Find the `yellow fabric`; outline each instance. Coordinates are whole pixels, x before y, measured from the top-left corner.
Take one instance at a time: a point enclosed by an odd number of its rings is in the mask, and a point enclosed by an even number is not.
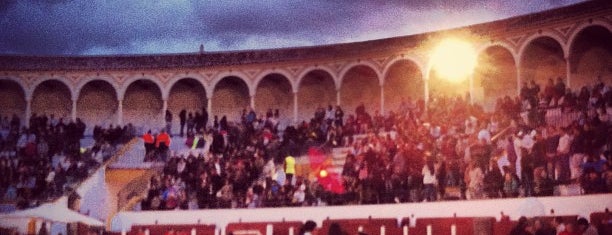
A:
[[[285,173],[288,174],[295,174],[295,158],[291,156],[287,156],[285,159]]]

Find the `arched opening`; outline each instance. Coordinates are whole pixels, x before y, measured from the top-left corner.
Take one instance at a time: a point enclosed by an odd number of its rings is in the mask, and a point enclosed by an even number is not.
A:
[[[571,46],[570,56],[571,86],[576,89],[584,86],[593,85],[600,77],[604,83],[608,84],[612,83],[612,34],[607,28],[600,26],[592,26],[584,29],[577,34]]]
[[[250,100],[248,86],[241,78],[233,76],[225,77],[217,83],[214,89],[212,100],[212,104],[210,120],[216,115],[220,119],[225,115],[228,121],[236,122],[240,121],[240,117],[243,109],[246,109],[250,104]]]
[[[123,120],[125,124],[132,123],[136,128],[140,128],[139,132],[147,131],[147,129],[156,129],[158,132],[164,125],[162,111],[163,105],[161,89],[152,81],[142,79],[134,82],[129,85],[126,90],[123,101]]]
[[[476,67],[474,73],[474,97],[476,102],[482,104],[488,110],[492,110],[495,108],[496,100],[505,96],[513,97],[517,95],[517,72],[515,63],[511,52],[502,46],[490,46],[479,54]]]
[[[172,133],[180,133],[180,120],[179,115],[182,110],[186,110],[186,118],[190,112],[195,116],[196,112],[203,113],[203,109],[207,109],[207,99],[206,92],[202,84],[198,81],[192,78],[183,78],[175,83],[170,90],[168,101],[168,110],[173,114],[172,129]]]
[[[84,85],[80,91],[77,103],[77,116],[87,125],[86,134],[91,134],[95,125],[106,127],[116,122],[117,118],[117,113],[118,103],[115,89],[113,87],[110,83],[102,80],[93,80]]]
[[[293,99],[292,88],[288,78],[280,74],[273,73],[265,76],[258,84],[255,99],[255,105],[257,112],[265,114],[268,110],[272,110],[273,112],[278,109],[279,111],[279,120],[281,121],[281,125],[287,125],[293,117]]]
[[[521,87],[526,83],[533,81],[538,85],[539,85],[541,90],[546,86],[548,80],[552,78],[555,82],[559,77],[564,82],[566,82],[566,70],[567,70],[562,47],[554,38],[544,36],[531,41],[524,51],[521,60]]]
[[[402,60],[394,63],[388,70],[383,87],[385,108],[386,111],[397,111],[402,102],[407,101],[414,101],[419,99],[423,99],[424,85],[422,74],[417,64],[409,60]]]
[[[31,104],[32,114],[43,115],[50,117],[52,116],[58,119],[62,118],[65,123],[70,122],[72,105],[70,89],[63,83],[57,80],[47,80],[38,85],[34,90]]]
[[[372,68],[362,65],[354,66],[346,73],[342,79],[342,84],[340,90],[341,107],[344,109],[345,113],[351,114],[355,114],[356,107],[363,103],[365,106],[367,112],[373,115],[375,110],[380,110],[380,89],[378,76]]]
[[[310,121],[314,116],[316,109],[320,107],[325,108],[329,105],[336,105],[336,91],[333,77],[327,72],[323,70],[314,70],[309,72],[301,79],[298,90],[298,121]]]
[[[13,115],[17,115],[19,117],[21,125],[24,125],[26,106],[25,93],[22,87],[15,81],[7,80],[0,79],[0,118],[4,119],[6,116],[10,122],[11,118],[12,120]]]

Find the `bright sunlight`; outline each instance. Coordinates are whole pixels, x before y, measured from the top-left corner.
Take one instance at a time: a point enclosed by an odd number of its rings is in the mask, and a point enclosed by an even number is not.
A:
[[[476,54],[472,46],[468,42],[456,39],[448,39],[441,42],[434,50],[431,59],[433,68],[436,72],[437,75],[444,79],[454,82],[460,82],[468,78],[468,77],[472,72],[476,64]]]

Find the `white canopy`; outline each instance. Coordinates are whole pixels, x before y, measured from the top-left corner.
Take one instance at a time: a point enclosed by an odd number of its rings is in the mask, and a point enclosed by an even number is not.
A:
[[[44,204],[36,208],[29,209],[13,212],[15,213],[3,214],[0,215],[0,219],[11,218],[34,218],[41,219],[54,222],[66,223],[70,223],[79,222],[92,226],[104,226],[104,223],[98,220],[69,209],[67,207],[55,204]]]

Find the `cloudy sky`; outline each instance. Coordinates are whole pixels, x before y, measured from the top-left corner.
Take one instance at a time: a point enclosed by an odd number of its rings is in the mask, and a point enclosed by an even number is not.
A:
[[[360,41],[405,35],[484,22],[572,4],[581,0],[406,0],[369,1],[361,0],[191,0],[0,0],[0,54],[77,55],[174,53],[197,52],[201,43],[207,51],[222,51],[303,46]]]

